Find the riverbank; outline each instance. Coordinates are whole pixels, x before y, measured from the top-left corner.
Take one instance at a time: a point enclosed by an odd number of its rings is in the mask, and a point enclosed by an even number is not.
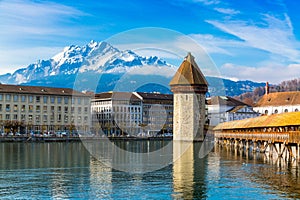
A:
[[[55,137],[35,136],[1,136],[0,138],[0,142],[49,142],[79,142],[83,140],[103,140],[108,139],[113,141],[117,140],[126,141],[137,141],[142,140],[140,141],[149,140],[159,140],[157,141],[164,140],[171,140],[174,138],[172,137],[120,137],[116,136],[112,137],[108,137],[90,136],[73,136],[59,137]]]

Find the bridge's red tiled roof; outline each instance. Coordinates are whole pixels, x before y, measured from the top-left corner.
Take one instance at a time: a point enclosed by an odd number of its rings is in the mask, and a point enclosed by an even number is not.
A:
[[[256,128],[273,127],[294,126],[300,126],[300,112],[290,112],[286,113],[276,114],[271,115],[267,115],[254,118],[250,118],[241,120],[238,120],[227,122],[222,123],[218,125],[213,129],[216,130],[223,130],[227,129],[228,130],[237,129]]]

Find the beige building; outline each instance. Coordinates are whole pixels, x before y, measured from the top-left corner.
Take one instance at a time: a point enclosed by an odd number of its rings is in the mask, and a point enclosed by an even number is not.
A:
[[[74,131],[76,129],[79,131],[89,131],[90,113],[90,96],[80,92],[65,88],[35,87],[37,86],[10,85],[0,84],[0,125],[1,133],[17,132],[22,134],[34,132],[37,133]]]

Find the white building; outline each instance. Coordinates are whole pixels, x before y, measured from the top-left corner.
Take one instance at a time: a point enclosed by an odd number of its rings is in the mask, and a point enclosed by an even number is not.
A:
[[[148,135],[154,135],[159,132],[164,131],[172,131],[173,103],[172,95],[151,93],[129,92],[107,92],[96,94],[94,99],[92,99],[91,107],[93,115],[93,128],[96,133],[102,133],[98,131],[101,130],[104,134],[109,135],[113,134],[120,135],[138,135],[140,132]]]
[[[256,117],[259,116],[259,113],[255,112],[252,107],[242,102],[230,97],[226,96],[216,96],[207,99],[208,114],[209,124],[211,126],[215,126],[219,124],[220,123],[230,121]]]

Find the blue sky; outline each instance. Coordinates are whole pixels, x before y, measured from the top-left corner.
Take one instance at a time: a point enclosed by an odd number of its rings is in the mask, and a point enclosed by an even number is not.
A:
[[[130,1],[117,0],[103,1],[64,0],[56,1],[20,0],[1,0],[0,5],[0,74],[13,71],[41,59],[48,59],[61,51],[64,47],[72,44],[79,45],[85,45],[91,40],[100,41],[105,40],[117,34],[133,29],[147,27],[155,27],[173,30],[193,39],[206,51],[220,71],[221,76],[229,78],[242,80],[267,81],[274,83],[289,79],[300,77],[300,3],[294,0],[283,1],[275,0],[255,0],[239,1],[229,0],[225,1],[219,0],[167,0],[145,1],[136,0]],[[167,37],[157,36],[157,43],[164,43]],[[144,38],[140,35],[136,37]]]

